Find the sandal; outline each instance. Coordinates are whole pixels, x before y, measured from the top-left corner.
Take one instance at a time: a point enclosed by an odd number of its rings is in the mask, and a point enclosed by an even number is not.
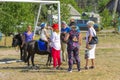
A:
[[[93,69],[96,67],[92,66],[88,68]]]
[[[88,70],[90,68],[87,66],[85,66],[85,69]]]

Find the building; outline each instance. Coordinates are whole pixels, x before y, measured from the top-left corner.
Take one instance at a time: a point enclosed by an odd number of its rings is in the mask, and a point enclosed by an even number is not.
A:
[[[70,18],[78,19],[82,19],[81,18],[80,16],[81,16],[79,12],[70,4],[68,4],[68,5],[70,9]]]

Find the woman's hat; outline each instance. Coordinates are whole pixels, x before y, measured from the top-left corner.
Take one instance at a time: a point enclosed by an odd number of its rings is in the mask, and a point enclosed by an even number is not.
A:
[[[87,24],[89,26],[93,26],[95,24],[94,21],[88,21]]]
[[[40,27],[43,28],[47,25],[45,23],[41,23]]]
[[[52,27],[54,29],[59,29],[58,24],[53,24]]]

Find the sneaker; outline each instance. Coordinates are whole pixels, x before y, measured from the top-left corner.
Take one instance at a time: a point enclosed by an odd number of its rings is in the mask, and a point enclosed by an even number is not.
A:
[[[90,68],[87,66],[85,66],[85,69],[88,70]]]
[[[81,72],[80,68],[79,70],[78,68],[78,72]]]
[[[71,69],[67,69],[69,70],[67,71],[71,73],[73,71]]]

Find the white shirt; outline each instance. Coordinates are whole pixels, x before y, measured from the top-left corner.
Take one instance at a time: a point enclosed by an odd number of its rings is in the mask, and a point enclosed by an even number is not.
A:
[[[45,33],[46,32],[47,34],[47,30],[46,29],[42,29],[40,36],[40,39],[47,41],[48,41],[47,37]]]
[[[51,36],[51,47],[52,47],[57,50],[60,50],[61,49],[60,38],[60,32],[59,34],[55,32],[53,32]]]
[[[94,28],[92,27],[90,28],[89,29],[86,34],[86,43],[88,43],[88,38],[90,34],[94,37],[96,34],[96,32]]]

